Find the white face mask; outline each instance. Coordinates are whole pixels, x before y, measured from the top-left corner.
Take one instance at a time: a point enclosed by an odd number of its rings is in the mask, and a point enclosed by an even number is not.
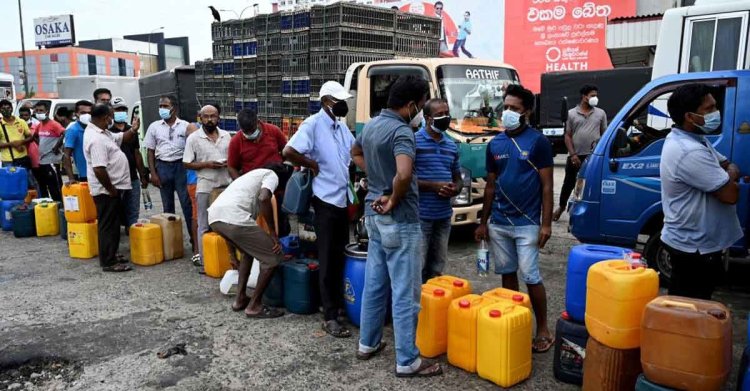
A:
[[[89,124],[91,119],[91,115],[89,114],[82,114],[79,118],[79,120],[82,124],[87,125]]]
[[[589,100],[588,102],[591,107],[597,107],[597,106],[599,102],[599,98],[596,96],[589,98]]]
[[[416,116],[411,119],[409,125],[413,128],[419,128],[422,123],[424,119],[423,115],[423,111],[418,109],[418,108],[415,103],[414,105],[417,110],[418,110]]]

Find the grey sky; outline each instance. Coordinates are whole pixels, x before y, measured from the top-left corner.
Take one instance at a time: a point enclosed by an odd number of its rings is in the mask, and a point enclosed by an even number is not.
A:
[[[213,20],[208,6],[212,5],[218,9],[233,9],[239,14],[246,7],[250,7],[243,13],[243,18],[252,15],[252,3],[259,3],[262,12],[270,12],[270,0],[21,0],[26,49],[35,49],[34,42],[33,18],[65,14],[73,14],[77,41],[103,38],[120,37],[124,35],[149,33],[156,28],[163,26],[166,37],[181,36],[189,36],[191,63],[211,56],[211,44],[210,25]],[[0,42],[0,52],[15,51],[21,50],[17,0],[1,0],[4,6],[3,30],[7,34]],[[233,12],[222,12],[222,20],[237,18]]]

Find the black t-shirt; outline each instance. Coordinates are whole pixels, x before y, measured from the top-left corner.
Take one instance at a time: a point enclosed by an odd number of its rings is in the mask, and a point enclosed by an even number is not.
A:
[[[130,173],[131,181],[138,180],[138,175],[135,158],[135,154],[140,152],[140,146],[138,138],[134,137],[130,142],[123,142],[121,145],[121,149],[126,156],[129,164]],[[131,125],[126,124],[124,129],[121,131],[113,125],[109,130],[113,133],[125,132],[131,129]]]

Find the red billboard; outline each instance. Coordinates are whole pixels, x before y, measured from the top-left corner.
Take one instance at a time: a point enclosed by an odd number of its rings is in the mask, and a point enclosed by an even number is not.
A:
[[[613,68],[606,47],[606,30],[607,20],[618,17],[635,15],[636,9],[635,0],[505,0],[505,25],[504,60],[518,69],[523,84],[532,91],[539,92],[540,75],[547,72],[566,71],[581,71]]]

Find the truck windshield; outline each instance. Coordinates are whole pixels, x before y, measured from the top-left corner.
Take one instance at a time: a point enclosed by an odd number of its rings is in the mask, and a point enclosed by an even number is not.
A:
[[[508,68],[484,66],[460,65],[445,65],[437,68],[437,76],[442,97],[448,101],[451,115],[454,121],[452,127],[462,133],[484,133],[495,130],[499,130],[498,105],[502,109],[503,97],[505,89],[509,84],[519,84],[517,72]]]

